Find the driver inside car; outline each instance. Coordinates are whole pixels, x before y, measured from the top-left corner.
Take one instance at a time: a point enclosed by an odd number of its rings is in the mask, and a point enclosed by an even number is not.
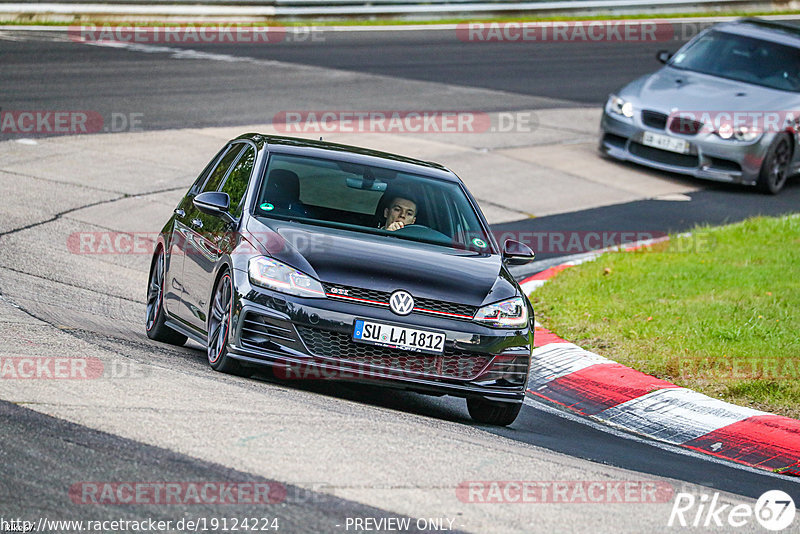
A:
[[[406,197],[400,196],[395,196],[388,204],[384,211],[385,223],[383,229],[390,231],[395,231],[405,226],[414,224],[416,220],[417,210],[417,206],[415,201]]]

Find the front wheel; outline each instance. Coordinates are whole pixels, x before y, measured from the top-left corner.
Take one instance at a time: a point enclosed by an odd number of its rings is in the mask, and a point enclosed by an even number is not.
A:
[[[217,371],[231,374],[244,375],[244,369],[239,362],[232,358],[228,352],[228,339],[230,328],[232,312],[233,294],[232,278],[229,272],[225,272],[218,281],[212,298],[212,304],[208,319],[207,357],[210,367]]]
[[[522,407],[522,402],[516,403],[493,402],[480,398],[471,397],[467,399],[467,405],[468,411],[472,419],[479,423],[492,425],[505,426],[512,424],[516,419]]]
[[[780,134],[772,144],[768,150],[759,173],[757,187],[761,192],[769,194],[777,194],[784,186],[787,180],[792,151],[790,141],[791,138],[786,134]]]
[[[163,293],[165,270],[165,253],[159,248],[152,264],[147,296],[146,313],[146,332],[149,338],[158,341],[180,346],[184,345],[187,340],[186,336],[175,331],[165,325],[166,315],[163,306]]]

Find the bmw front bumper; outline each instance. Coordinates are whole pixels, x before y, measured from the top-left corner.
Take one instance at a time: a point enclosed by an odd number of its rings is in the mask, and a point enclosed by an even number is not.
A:
[[[731,140],[723,140],[713,133],[701,132],[695,135],[676,134],[664,129],[653,128],[644,124],[638,111],[630,118],[618,115],[605,109],[601,121],[601,135],[599,149],[603,154],[619,160],[628,161],[657,169],[714,181],[752,185],[756,183],[763,160],[774,135],[763,135],[757,140],[750,142]],[[649,132],[683,139],[689,143],[689,151],[682,154],[648,146],[643,143],[644,132]]]

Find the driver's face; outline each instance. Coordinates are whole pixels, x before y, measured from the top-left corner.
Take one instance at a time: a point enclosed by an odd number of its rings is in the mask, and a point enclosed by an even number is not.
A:
[[[414,224],[416,217],[416,204],[412,201],[401,197],[397,197],[391,201],[389,207],[385,209],[384,214],[386,221],[385,225],[387,228],[396,222],[400,222],[404,226]]]

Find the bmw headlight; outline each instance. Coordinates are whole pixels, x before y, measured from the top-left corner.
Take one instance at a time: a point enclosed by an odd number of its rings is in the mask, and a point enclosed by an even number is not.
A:
[[[528,314],[527,307],[524,301],[520,296],[514,298],[484,306],[478,310],[474,317],[475,321],[494,327],[513,328],[524,327],[528,321]]]
[[[308,297],[325,298],[324,289],[319,281],[283,263],[267,257],[259,257],[250,259],[248,269],[250,282],[257,285],[281,292],[299,296]]]
[[[620,115],[630,118],[633,116],[633,107],[632,103],[621,98],[615,95],[610,95],[607,105],[608,109],[613,112]]]
[[[728,140],[732,138],[736,140],[748,142],[756,139],[762,134],[757,128],[750,127],[743,125],[734,128],[731,124],[723,124],[715,132],[719,137],[725,140]]]

